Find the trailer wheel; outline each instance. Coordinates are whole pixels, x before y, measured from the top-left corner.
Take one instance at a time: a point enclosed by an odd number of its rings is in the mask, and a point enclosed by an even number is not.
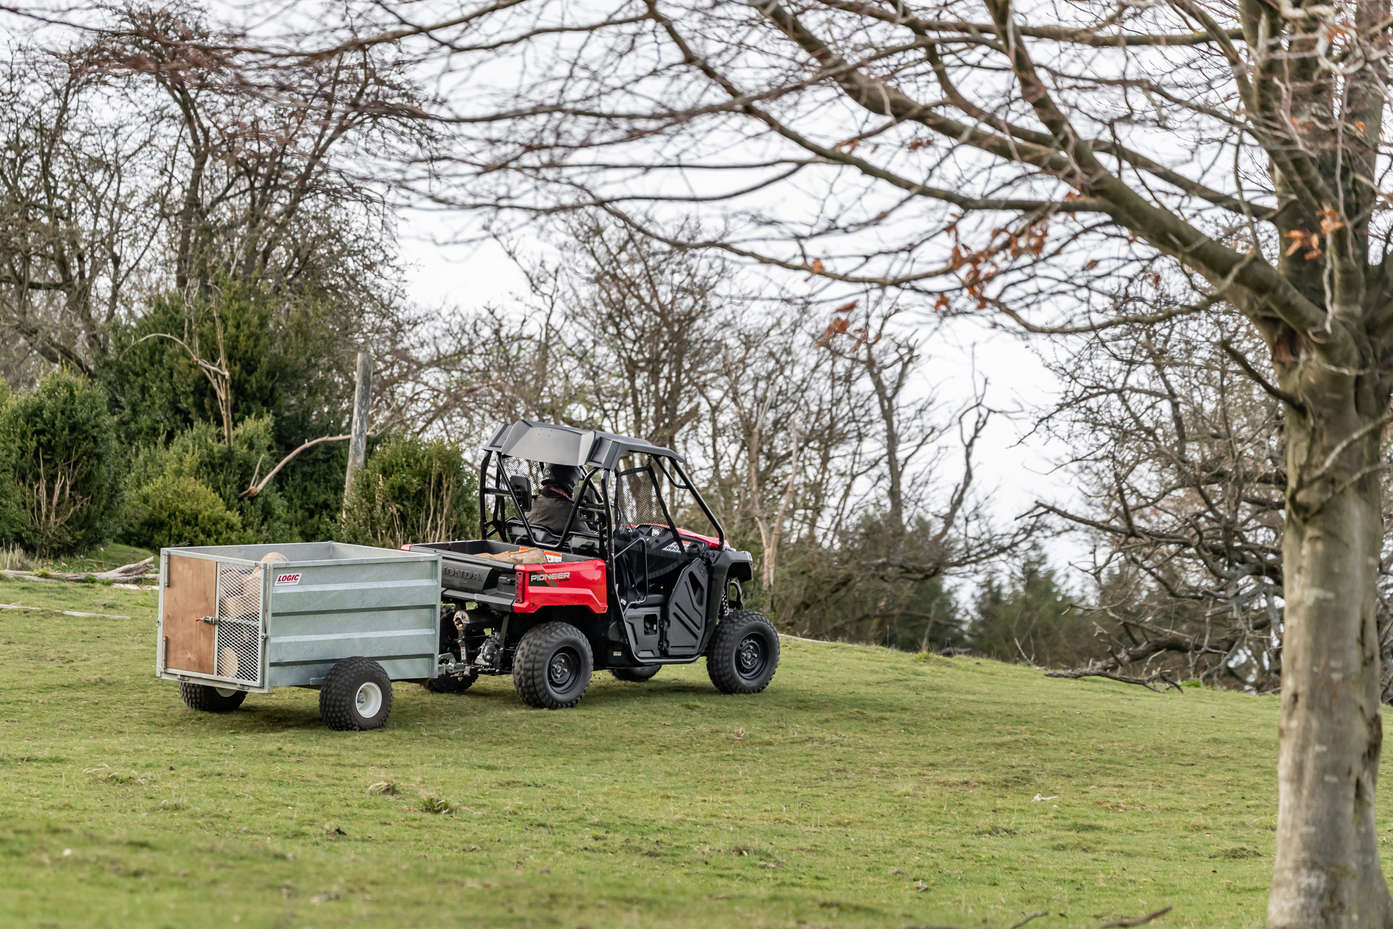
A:
[[[577,627],[565,622],[553,621],[536,626],[523,635],[513,656],[513,675],[516,692],[523,702],[533,707],[549,709],[569,708],[580,702],[590,682],[593,668],[593,655],[589,642]]]
[[[188,682],[180,682],[180,695],[184,702],[192,709],[199,711],[221,713],[231,712],[239,707],[245,700],[248,692],[241,690],[220,688]]]
[[[329,728],[337,730],[368,730],[380,728],[385,724],[392,706],[392,691],[391,682],[383,668],[375,661],[362,657],[350,657],[337,662],[326,675],[320,690],[320,711],[322,719]]]
[[[707,654],[707,666],[709,677],[718,690],[727,694],[753,694],[765,689],[774,675],[779,660],[780,646],[778,635],[771,622],[761,613],[751,610],[736,610],[728,613],[718,624]]]
[[[661,665],[617,668],[610,669],[610,673],[618,680],[631,683],[642,683],[651,679],[661,670]]]

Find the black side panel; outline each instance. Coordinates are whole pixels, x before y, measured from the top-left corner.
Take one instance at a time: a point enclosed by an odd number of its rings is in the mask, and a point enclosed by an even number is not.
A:
[[[673,658],[697,656],[701,648],[707,621],[707,609],[710,596],[710,573],[705,561],[693,560],[681,571],[669,597],[665,615],[666,635],[665,656]]]
[[[659,641],[661,610],[658,606],[640,606],[627,607],[623,613],[623,619],[634,654],[641,659],[656,659],[660,657]]]

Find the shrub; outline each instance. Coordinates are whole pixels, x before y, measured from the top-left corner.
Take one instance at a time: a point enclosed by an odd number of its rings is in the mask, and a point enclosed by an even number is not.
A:
[[[127,480],[132,502],[123,537],[128,543],[150,547],[159,547],[155,538],[144,535],[148,527],[160,525],[148,522],[148,512],[135,502],[166,491],[176,479],[188,479],[218,497],[223,511],[237,519],[238,530],[248,541],[265,540],[293,541],[297,534],[286,524],[284,503],[273,485],[254,498],[241,498],[240,493],[279,459],[272,436],[272,424],[268,416],[246,419],[234,428],[232,446],[225,444],[220,428],[208,423],[199,423],[175,436],[168,444],[148,446],[136,455]],[[157,482],[163,482],[159,487],[149,491]]]
[[[74,373],[59,371],[48,375],[33,391],[12,396],[0,412],[0,446],[8,449],[18,512],[17,542],[43,557],[82,551],[108,540],[117,521],[121,484],[115,426],[103,390]]]
[[[14,448],[7,442],[0,442],[0,546],[12,544],[18,541],[22,524],[18,490],[14,470]],[[11,391],[4,379],[0,377],[0,421],[3,421],[5,407],[11,397]]]
[[[110,352],[97,359],[98,374],[106,386],[124,436],[142,444],[160,441],[202,422],[222,423],[222,414],[215,390],[186,347],[158,334],[175,334],[207,360],[224,364],[232,384],[232,420],[236,422],[269,415],[276,426],[278,446],[293,448],[306,438],[343,431],[346,393],[351,396],[352,352],[347,350],[342,318],[323,302],[288,299],[284,293],[273,296],[263,288],[222,280],[210,294],[187,300],[173,293],[154,298],[139,317],[112,327]]]
[[[151,548],[191,545],[234,544],[248,540],[240,519],[211,488],[191,476],[162,474],[134,490],[128,513],[128,535]]]
[[[344,541],[395,548],[408,542],[453,539],[470,535],[477,517],[477,485],[471,468],[466,466],[459,447],[443,441],[426,441],[397,436],[381,442],[358,474],[341,522]]]
[[[348,442],[340,441],[320,444],[300,454],[275,477],[269,489],[274,489],[284,508],[284,524],[292,528],[297,538],[308,541],[316,541],[334,538],[337,534],[343,505],[344,476],[347,463]],[[262,472],[275,465],[273,460],[262,466]]]
[[[189,300],[171,293],[154,298],[139,317],[113,326],[109,351],[97,359],[98,375],[106,386],[122,438],[148,450],[129,486],[140,487],[162,473],[190,474],[215,491],[253,537],[279,540],[326,539],[337,533],[341,511],[346,448],[343,443],[327,443],[308,449],[277,475],[269,489],[251,500],[237,496],[258,476],[308,439],[346,432],[355,334],[332,303],[304,295],[272,294],[259,287],[223,280],[208,294]],[[186,347],[160,334],[175,334],[208,360],[221,359],[232,383],[231,417],[236,424],[230,448],[221,430],[223,412],[210,382]],[[183,460],[170,471],[169,462]]]

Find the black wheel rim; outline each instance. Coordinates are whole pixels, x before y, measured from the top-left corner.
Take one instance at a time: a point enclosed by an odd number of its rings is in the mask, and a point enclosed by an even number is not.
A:
[[[554,653],[548,663],[547,672],[548,681],[555,690],[563,692],[569,689],[573,686],[580,675],[581,669],[581,662],[579,653],[571,648],[561,648]]]
[[[751,633],[739,641],[735,653],[736,671],[743,680],[756,680],[760,678],[768,665],[769,657],[767,645],[763,637],[757,633]]]

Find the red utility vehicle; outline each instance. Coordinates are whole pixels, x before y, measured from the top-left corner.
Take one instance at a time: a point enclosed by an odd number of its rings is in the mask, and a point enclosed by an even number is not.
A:
[[[780,659],[778,634],[764,614],[743,608],[740,582],[752,578],[752,556],[728,546],[722,527],[672,451],[638,439],[562,426],[521,421],[501,428],[486,447],[480,470],[481,523],[479,540],[416,544],[408,548],[442,554],[442,611],[440,676],[425,683],[432,690],[464,691],[482,674],[512,674],[519,697],[529,705],[553,709],[574,706],[584,694],[594,670],[606,669],[623,681],[646,682],[666,664],[691,663],[705,657],[711,682],[724,693],[758,693],[768,685]],[[528,520],[545,472],[557,466],[577,475],[568,518],[551,532]],[[709,534],[678,528],[677,519],[709,523]]]

